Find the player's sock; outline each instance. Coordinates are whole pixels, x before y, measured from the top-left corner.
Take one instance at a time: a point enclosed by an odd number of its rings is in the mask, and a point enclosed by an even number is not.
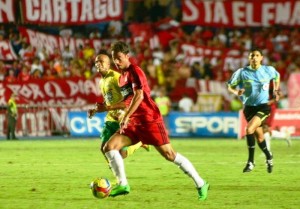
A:
[[[287,134],[276,130],[272,130],[272,137],[275,138],[286,138],[286,136]]]
[[[105,153],[105,154],[110,163],[111,168],[112,170],[116,175],[116,176],[119,180],[119,184],[124,186],[128,184],[125,172],[124,162],[123,159],[118,150],[112,150]]]
[[[266,142],[266,145],[269,151],[271,150],[271,136],[269,132],[265,132],[267,133],[264,133],[264,138]]]
[[[195,183],[197,188],[198,188],[202,187],[205,183],[205,181],[201,178],[196,170],[190,161],[185,157],[178,153],[177,153],[175,158],[174,163],[179,166],[180,169],[194,180]]]
[[[142,142],[139,142],[135,144],[128,147],[127,152],[127,157],[131,155],[138,149],[142,146]]]
[[[258,144],[260,148],[264,153],[267,159],[271,159],[272,157],[271,153],[268,149],[266,145],[266,143],[264,139],[262,142],[258,143]]]
[[[247,134],[246,136],[247,140],[248,150],[248,162],[250,162],[254,163],[254,159],[255,145],[255,138],[254,134]]]

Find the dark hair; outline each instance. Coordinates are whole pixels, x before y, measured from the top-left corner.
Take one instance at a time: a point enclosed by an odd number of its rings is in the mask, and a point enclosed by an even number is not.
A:
[[[255,47],[251,49],[249,53],[249,54],[255,52],[253,51],[258,51],[263,57],[263,53],[261,49],[259,48],[255,48]]]
[[[110,57],[109,53],[106,51],[108,50],[102,49],[100,50],[99,50],[98,54],[101,55],[101,54],[104,55],[108,55],[106,56]]]
[[[125,42],[121,41],[116,41],[118,42],[113,43],[111,47],[111,52],[112,50],[115,54],[119,52],[120,52],[124,54],[128,54],[130,50],[129,51],[129,47]]]

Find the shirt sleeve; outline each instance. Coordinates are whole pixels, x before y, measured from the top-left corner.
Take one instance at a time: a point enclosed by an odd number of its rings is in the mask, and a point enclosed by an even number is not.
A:
[[[143,75],[142,76],[141,70],[137,67],[139,66],[133,66],[131,70],[131,74],[132,86],[133,89],[142,89],[143,85],[142,81],[141,79]]]
[[[235,87],[238,86],[241,80],[240,77],[242,69],[239,69],[235,71],[230,79],[227,83],[227,85],[231,87]]]
[[[273,78],[275,82],[281,81],[280,80],[280,74],[279,73],[273,66],[269,66],[270,69],[273,73]]]

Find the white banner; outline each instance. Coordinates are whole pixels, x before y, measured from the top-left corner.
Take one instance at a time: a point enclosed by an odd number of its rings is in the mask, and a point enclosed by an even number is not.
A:
[[[22,5],[24,18],[24,21],[29,23],[46,24],[65,24],[74,25],[91,23],[102,22],[112,20],[118,20],[122,19],[123,13],[123,0],[72,0],[25,0],[27,1],[22,1]]]

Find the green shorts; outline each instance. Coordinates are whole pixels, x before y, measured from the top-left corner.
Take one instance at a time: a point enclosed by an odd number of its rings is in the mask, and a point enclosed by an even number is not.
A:
[[[101,141],[102,143],[106,143],[115,132],[120,128],[119,123],[119,122],[106,121],[102,130],[101,137]],[[127,147],[123,147],[122,150],[127,150]]]

